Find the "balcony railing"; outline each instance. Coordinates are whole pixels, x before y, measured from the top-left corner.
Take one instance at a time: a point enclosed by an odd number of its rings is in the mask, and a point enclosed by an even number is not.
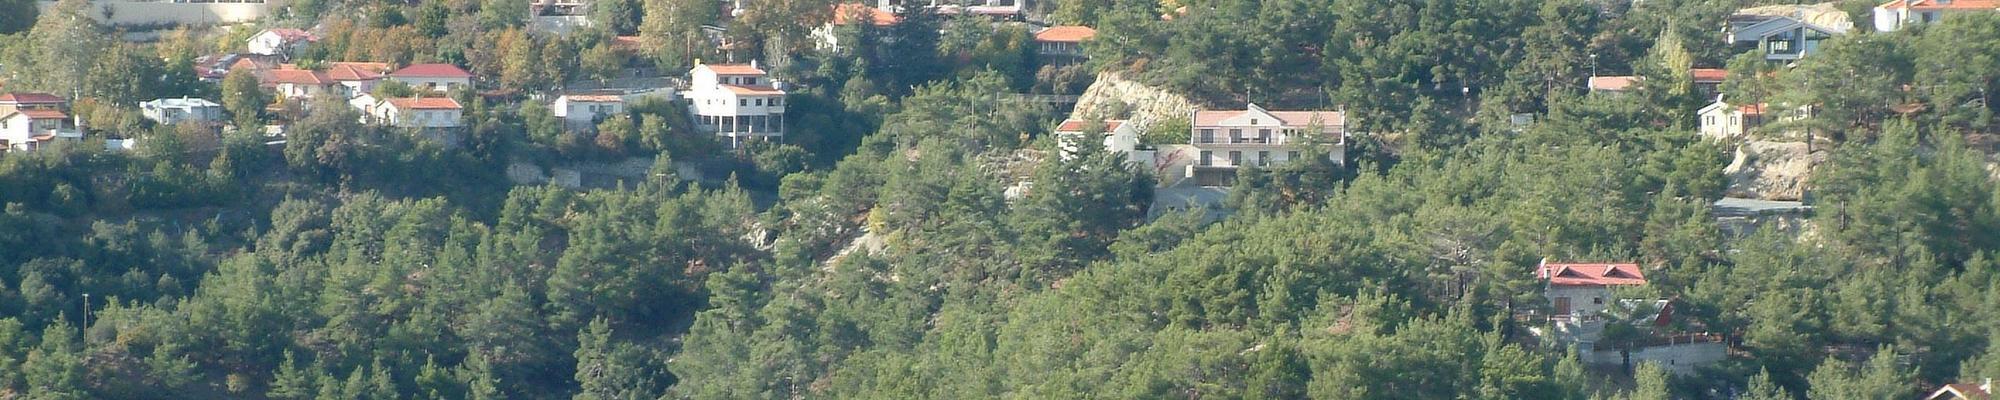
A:
[[[1193,144],[1284,144],[1286,141],[1281,138],[1267,138],[1255,137],[1233,138],[1204,138],[1198,137],[1194,139]]]

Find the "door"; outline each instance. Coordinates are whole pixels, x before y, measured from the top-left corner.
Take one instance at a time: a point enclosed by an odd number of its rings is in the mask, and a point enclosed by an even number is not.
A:
[[[1554,301],[1554,307],[1555,309],[1554,314],[1561,316],[1567,315],[1571,313],[1571,309],[1570,298],[1566,297],[1557,297]]]

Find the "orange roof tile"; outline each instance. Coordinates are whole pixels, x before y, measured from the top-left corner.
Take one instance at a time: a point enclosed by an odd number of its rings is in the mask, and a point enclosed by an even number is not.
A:
[[[437,97],[431,97],[429,98],[393,98],[385,100],[389,104],[400,109],[462,109],[461,105],[451,98]]]
[[[1344,114],[1336,111],[1265,111],[1277,118],[1282,125],[1291,126],[1306,126],[1311,124],[1317,115],[1321,124],[1329,126],[1344,124]],[[1191,125],[1198,126],[1215,126],[1220,125],[1222,121],[1242,115],[1249,110],[1206,110],[1197,112]]]
[[[405,67],[390,74],[395,77],[426,78],[470,78],[474,75],[455,65],[439,63],[429,63],[427,64],[416,64]]]
[[[1095,36],[1096,32],[1093,28],[1082,26],[1054,26],[1036,33],[1035,40],[1039,42],[1061,42],[1074,43],[1089,39]]]
[[[337,81],[361,81],[374,80],[382,78],[382,70],[386,69],[387,64],[375,63],[332,63],[327,69],[326,75],[330,78]],[[378,69],[366,64],[379,64],[382,68]]]
[[[1561,286],[1625,286],[1646,284],[1646,280],[1639,266],[1631,263],[1549,263],[1545,262],[1537,269],[1537,277],[1548,281],[1550,285]]]
[[[840,27],[855,22],[849,19],[857,13],[867,16],[875,26],[888,26],[897,24],[900,20],[897,16],[889,12],[862,4],[856,3],[842,3],[834,7],[831,23]]]
[[[612,38],[610,45],[613,49],[627,51],[637,50],[643,48],[643,40],[638,36],[617,36]]]
[[[1726,79],[1728,71],[1724,69],[1698,68],[1689,70],[1695,83],[1719,83]]]
[[[30,119],[67,119],[68,115],[58,110],[40,109],[34,109],[32,110],[19,110],[15,112],[26,116]]]
[[[307,70],[291,69],[275,69],[265,72],[266,83],[274,84],[328,85],[332,80],[325,72]]]
[[[728,75],[732,76],[751,75],[766,75],[766,72],[760,68],[749,64],[702,64],[701,66],[709,69],[718,75]]]
[[[43,93],[22,92],[0,94],[0,103],[21,104],[58,104],[63,103],[63,99],[55,95]]]
[[[1090,121],[1073,119],[1071,120],[1066,120],[1059,125],[1056,130],[1058,132],[1081,132],[1087,127]],[[1103,127],[1103,131],[1108,132],[1117,130],[1126,121],[1122,120],[1106,120],[1102,121]]]
[[[1595,76],[1589,78],[1588,87],[1593,90],[1618,91],[1623,91],[1631,88],[1642,78],[1635,76]]]

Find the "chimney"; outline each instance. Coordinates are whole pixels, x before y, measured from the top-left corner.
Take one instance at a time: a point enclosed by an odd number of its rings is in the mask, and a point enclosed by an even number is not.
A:
[[[1979,387],[1980,390],[1989,394],[1993,392],[1992,385],[1992,378],[1983,378],[1980,386]]]
[[[759,68],[759,64],[757,59],[751,59],[749,63],[752,68]]]

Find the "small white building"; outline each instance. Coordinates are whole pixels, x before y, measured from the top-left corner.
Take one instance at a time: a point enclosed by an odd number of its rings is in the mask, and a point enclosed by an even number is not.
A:
[[[247,51],[252,54],[286,56],[293,54],[318,38],[308,32],[299,29],[285,28],[274,28],[265,30],[251,37],[247,42]]]
[[[225,120],[224,111],[221,105],[205,99],[185,98],[165,98],[140,103],[142,114],[147,118],[160,124],[171,125],[186,122],[212,122]]]
[[[449,129],[463,127],[463,108],[456,100],[444,97],[422,97],[377,99],[372,95],[364,94],[350,100],[349,104],[362,112],[362,123],[417,129]]]
[[[362,62],[330,62],[326,67],[325,75],[340,86],[336,89],[341,91],[343,95],[350,98],[373,91],[375,86],[379,83],[392,68],[388,63]]]
[[[1876,30],[1883,32],[1896,31],[1911,25],[1934,23],[1940,21],[1950,14],[1977,12],[1993,12],[2000,11],[2000,1],[1990,0],[1892,0],[1874,8],[1872,18]]]
[[[1339,111],[1269,111],[1250,103],[1245,110],[1224,110],[1196,111],[1190,118],[1192,129],[1190,143],[1198,152],[1196,162],[1188,167],[1187,174],[1203,186],[1227,186],[1239,166],[1273,166],[1310,157],[1323,157],[1337,165],[1344,165],[1346,129],[1344,113]],[[1303,150],[1300,145],[1319,144],[1321,149]]]
[[[66,125],[70,117],[59,109],[19,109],[0,115],[0,146],[11,151],[32,151],[57,141],[76,141],[82,139],[81,131]]]
[[[552,107],[554,115],[563,119],[566,125],[572,129],[587,129],[594,126],[598,121],[625,112],[626,106],[624,99],[620,95],[608,94],[569,94],[558,97]]]
[[[1751,130],[1762,125],[1765,121],[1766,105],[1760,104],[1737,106],[1722,101],[1718,101],[1698,110],[1699,125],[1699,134],[1714,139],[1732,139],[1742,137]]]
[[[770,140],[781,140],[783,135],[786,93],[777,82],[771,81],[765,72],[754,61],[750,64],[698,64],[693,68],[690,88],[684,97],[688,99],[690,111],[696,124],[700,129],[714,133],[723,138],[732,148],[740,146],[745,139]]]
[[[1151,167],[1155,152],[1151,147],[1141,148],[1139,141],[1141,124],[1120,120],[1104,120],[1094,124],[1090,121],[1072,119],[1061,122],[1053,132],[1065,157],[1080,150],[1080,146],[1096,142],[1085,136],[1094,128],[1101,138],[1101,144],[1104,150],[1124,154],[1129,162],[1138,167]]]
[[[414,64],[395,71],[389,74],[389,79],[404,83],[418,90],[427,90],[437,92],[445,92],[457,88],[471,88],[473,74],[455,65],[438,63]]]

